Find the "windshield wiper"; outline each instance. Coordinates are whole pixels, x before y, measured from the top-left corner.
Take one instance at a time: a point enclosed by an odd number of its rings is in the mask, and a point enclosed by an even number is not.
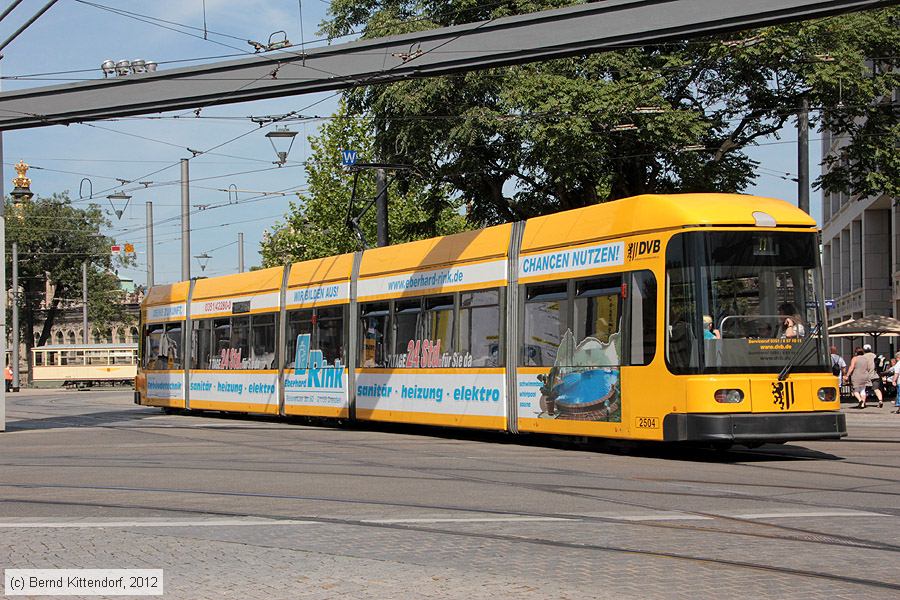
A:
[[[787,379],[795,362],[805,348],[811,340],[817,337],[822,325],[822,321],[819,321],[815,326],[809,336],[806,337],[794,352],[791,358],[778,375],[778,381],[783,381]]]

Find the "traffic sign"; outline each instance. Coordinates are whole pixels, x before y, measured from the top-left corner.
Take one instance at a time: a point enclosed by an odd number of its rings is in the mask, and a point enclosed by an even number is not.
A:
[[[356,150],[348,150],[340,149],[341,157],[341,161],[343,165],[348,167],[353,165],[356,163],[358,154]]]

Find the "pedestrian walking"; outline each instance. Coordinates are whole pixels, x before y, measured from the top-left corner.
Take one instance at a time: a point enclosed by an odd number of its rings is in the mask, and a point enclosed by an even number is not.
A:
[[[851,360],[847,375],[849,382],[850,380],[852,394],[857,399],[858,403],[857,408],[864,409],[866,402],[866,389],[870,382],[868,370],[866,366],[866,360],[863,349],[864,348],[858,347],[854,351],[854,355]]]
[[[898,352],[890,371],[891,377],[891,381],[894,387],[895,393],[895,409],[891,414],[900,414],[900,389],[898,389],[898,380],[900,380],[900,352]]]
[[[847,372],[847,366],[845,361],[838,353],[836,346],[832,345],[830,348],[831,356],[832,373],[842,381],[846,378]]]
[[[878,406],[880,409],[883,405],[883,388],[881,376],[876,365],[876,356],[872,349],[871,345],[865,344],[863,348],[871,384],[870,384],[878,401]]]
[[[5,388],[6,392],[10,392],[12,387],[13,373],[11,366],[7,363],[5,370]]]

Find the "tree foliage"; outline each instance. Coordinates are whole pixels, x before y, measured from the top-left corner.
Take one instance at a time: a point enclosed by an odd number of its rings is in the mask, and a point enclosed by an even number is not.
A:
[[[38,345],[46,344],[60,310],[70,306],[80,306],[82,295],[82,262],[88,260],[88,316],[93,326],[103,331],[116,322],[128,322],[130,318],[124,306],[118,276],[113,272],[114,262],[109,249],[114,240],[99,234],[100,227],[109,225],[98,206],[93,205],[83,209],[73,206],[67,193],[35,198],[17,205],[6,199],[6,253],[10,257],[12,242],[18,243],[20,291],[17,298],[21,314],[21,337],[29,351],[33,345],[32,332],[35,326],[43,323]],[[12,269],[8,267],[6,273],[7,290],[12,288]]]
[[[433,187],[447,184],[471,206],[470,221],[477,224],[496,223],[648,192],[741,191],[754,181],[756,166],[744,149],[777,136],[778,131],[792,122],[804,96],[811,103],[813,124],[849,136],[850,144],[819,183],[831,190],[848,189],[861,194],[895,193],[898,184],[897,105],[880,101],[898,86],[897,51],[900,46],[899,9],[890,8],[754,30],[728,36],[638,47],[456,75],[359,88],[346,92],[350,113],[373,116],[375,143],[384,160],[417,165]],[[469,0],[334,0],[322,32],[334,38],[358,30],[367,38],[429,29],[551,8],[571,2],[493,2],[479,5]],[[876,69],[866,62],[876,56]]]
[[[373,162],[372,120],[349,116],[342,104],[338,112],[324,124],[318,135],[310,137],[311,156],[306,165],[308,189],[296,203],[292,202],[283,222],[276,224],[272,231],[264,234],[261,249],[264,267],[355,251],[360,248],[360,242],[345,223],[352,190],[353,174],[341,166],[341,149],[355,149],[361,161]],[[389,229],[392,244],[457,232],[465,229],[465,219],[456,211],[457,205],[450,199],[447,184],[425,185],[416,172],[399,171],[393,184],[389,188]],[[355,203],[357,213],[375,197],[374,171],[362,170],[358,178]],[[359,224],[369,245],[375,243],[375,215],[372,207]]]

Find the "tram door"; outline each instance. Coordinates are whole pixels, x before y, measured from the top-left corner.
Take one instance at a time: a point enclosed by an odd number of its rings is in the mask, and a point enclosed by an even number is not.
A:
[[[520,430],[589,435],[612,435],[623,432],[620,426],[609,426],[622,422],[621,370],[623,351],[624,312],[627,286],[623,286],[626,277],[618,273],[573,280],[524,286],[523,340],[518,377]]]

